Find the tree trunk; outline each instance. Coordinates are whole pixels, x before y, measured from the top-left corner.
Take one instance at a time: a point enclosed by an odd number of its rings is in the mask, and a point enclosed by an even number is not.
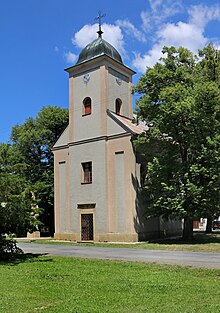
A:
[[[207,219],[206,232],[208,234],[212,233],[212,217],[208,217]]]
[[[185,241],[192,241],[193,239],[193,219],[190,217],[185,217],[184,219],[184,223],[183,234],[182,239]]]

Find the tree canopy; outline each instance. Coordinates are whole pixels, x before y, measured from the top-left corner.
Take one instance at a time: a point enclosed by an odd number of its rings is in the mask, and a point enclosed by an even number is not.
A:
[[[193,219],[201,217],[208,217],[220,214],[220,159],[219,155],[220,147],[220,51],[216,50],[212,45],[208,45],[196,55],[184,48],[164,47],[163,51],[164,57],[151,68],[147,68],[146,72],[134,88],[140,95],[137,105],[137,112],[139,117],[147,122],[149,129],[146,136],[142,136],[137,140],[137,145],[146,158],[152,148],[156,146],[156,152],[146,166],[146,174],[144,192],[146,203],[146,215],[151,216],[160,215],[167,217],[184,218],[184,238],[192,239]]]
[[[53,155],[51,149],[68,122],[68,110],[53,106],[43,107],[36,118],[28,118],[23,125],[17,125],[12,128],[11,139],[9,144],[0,144],[0,234],[7,233],[16,233],[16,235],[25,234],[27,230],[31,231],[35,230],[39,225],[46,226],[52,234],[53,232],[53,179]]]

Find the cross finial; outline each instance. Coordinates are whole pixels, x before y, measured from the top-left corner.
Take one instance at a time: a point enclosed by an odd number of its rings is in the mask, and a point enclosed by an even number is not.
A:
[[[103,32],[101,29],[101,19],[105,17],[106,15],[107,14],[102,14],[100,10],[98,13],[98,16],[94,19],[99,21],[99,28],[98,32],[97,32],[100,38],[101,38],[101,36]]]

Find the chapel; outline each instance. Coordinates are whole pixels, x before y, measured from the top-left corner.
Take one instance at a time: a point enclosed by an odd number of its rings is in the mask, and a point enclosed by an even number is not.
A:
[[[176,231],[176,225],[162,221],[159,217],[148,221],[145,216],[143,205],[140,198],[141,190],[141,164],[133,142],[136,137],[147,130],[147,125],[134,123],[134,119],[132,107],[132,76],[136,73],[124,64],[118,51],[109,43],[103,39],[103,34],[100,24],[97,38],[86,46],[81,52],[75,65],[65,69],[69,76],[69,124],[53,147],[54,159],[55,191],[55,239],[79,241],[110,242],[133,242],[159,236],[162,233]]]

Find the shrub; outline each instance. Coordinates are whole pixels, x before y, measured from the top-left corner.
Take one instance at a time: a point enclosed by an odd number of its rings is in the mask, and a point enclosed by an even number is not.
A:
[[[5,261],[13,259],[15,259],[18,255],[23,254],[23,251],[18,247],[17,246],[16,241],[13,239],[7,239],[5,236],[1,235],[0,236],[0,261]]]

